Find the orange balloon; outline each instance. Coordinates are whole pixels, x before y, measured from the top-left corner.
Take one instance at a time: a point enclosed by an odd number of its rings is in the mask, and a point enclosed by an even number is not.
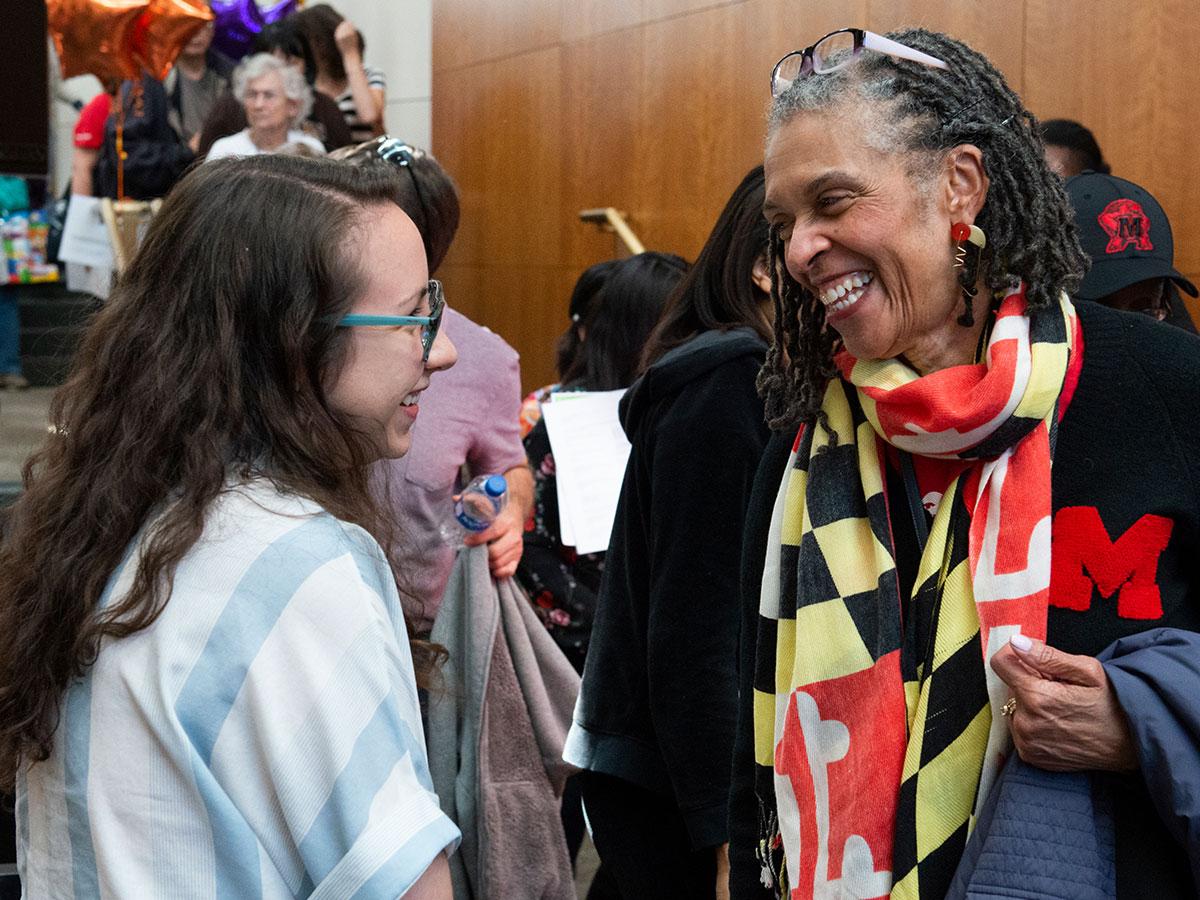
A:
[[[207,3],[190,0],[149,0],[149,7],[137,23],[134,39],[134,54],[152,77],[161,80],[165,78],[178,55],[195,34],[207,23],[215,18]]]
[[[47,0],[48,24],[59,58],[64,78],[91,73],[106,84],[139,77],[141,66],[134,53],[133,41],[138,21],[150,5],[150,0]]]

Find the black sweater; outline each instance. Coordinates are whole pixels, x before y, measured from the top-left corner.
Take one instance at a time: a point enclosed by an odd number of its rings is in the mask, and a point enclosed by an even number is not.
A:
[[[668,353],[631,388],[621,405],[622,423],[632,445],[607,557],[569,755],[588,769],[617,777],[674,798],[696,849],[725,843],[731,755],[737,704],[738,575],[741,550],[741,528],[755,470],[768,434],[754,382],[767,348],[753,332],[742,330],[707,333]]]
[[[1076,302],[1083,333],[1083,363],[1076,392],[1060,425],[1052,472],[1053,541],[1048,643],[1068,653],[1096,655],[1119,637],[1161,626],[1200,632],[1200,339],[1140,315],[1118,312],[1093,303]],[[1140,774],[1103,776],[1112,788],[1116,826],[1117,895],[1120,899],[1197,897],[1183,849],[1170,835],[1158,817]],[[749,701],[754,667],[753,638],[771,511],[795,435],[774,435],[764,454],[747,517],[742,573],[744,643],[740,655],[740,695]],[[762,886],[755,851],[759,838],[759,806],[754,794],[752,704],[740,703],[730,807],[731,896],[735,898],[765,898],[773,895]],[[913,528],[904,516],[895,516],[893,529]]]

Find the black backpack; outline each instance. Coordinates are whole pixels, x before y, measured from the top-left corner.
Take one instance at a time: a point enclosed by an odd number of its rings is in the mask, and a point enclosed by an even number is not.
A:
[[[142,79],[142,96],[139,101],[134,95],[132,81],[122,84],[120,95],[125,111],[123,143],[126,156],[124,166],[124,190],[127,197],[140,200],[147,200],[163,197],[181,176],[195,158],[169,123],[167,97],[161,83],[147,76]],[[95,195],[117,199],[116,131],[117,117],[115,109],[105,124],[105,137],[92,175]]]

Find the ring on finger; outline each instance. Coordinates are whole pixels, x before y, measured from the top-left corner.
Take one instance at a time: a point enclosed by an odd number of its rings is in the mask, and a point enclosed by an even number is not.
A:
[[[1005,717],[1012,717],[1015,713],[1017,706],[1017,697],[1011,697],[1001,706],[1000,711],[1001,715]]]

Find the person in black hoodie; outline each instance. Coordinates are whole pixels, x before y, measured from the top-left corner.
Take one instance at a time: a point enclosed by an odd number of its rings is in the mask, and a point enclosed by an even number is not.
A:
[[[564,757],[580,767],[584,801],[598,853],[625,898],[713,897],[724,878],[727,804],[737,701],[738,575],[742,521],[755,469],[768,435],[755,385],[770,335],[767,227],[762,215],[764,170],[759,165],[745,177],[728,202],[697,261],[673,298],[645,350],[646,371],[621,402],[621,420],[632,446],[608,552],[579,702]]]
[[[612,391],[629,387],[640,368],[641,354],[668,300],[688,270],[686,260],[671,254],[646,252],[589,268],[580,281],[592,281],[599,266],[604,265],[600,289],[590,291],[574,313],[570,334],[578,341],[569,358],[563,355],[562,383],[554,392]],[[584,666],[604,563],[604,552],[580,554],[562,542],[555,463],[546,422],[540,417],[523,441],[534,477],[533,507],[524,536],[524,549],[515,578],[527,593],[536,613],[572,665],[580,672]],[[575,861],[585,830],[578,778],[568,778],[562,799],[562,817],[571,861]],[[599,867],[587,896],[593,900],[612,896],[614,889],[604,866]]]

